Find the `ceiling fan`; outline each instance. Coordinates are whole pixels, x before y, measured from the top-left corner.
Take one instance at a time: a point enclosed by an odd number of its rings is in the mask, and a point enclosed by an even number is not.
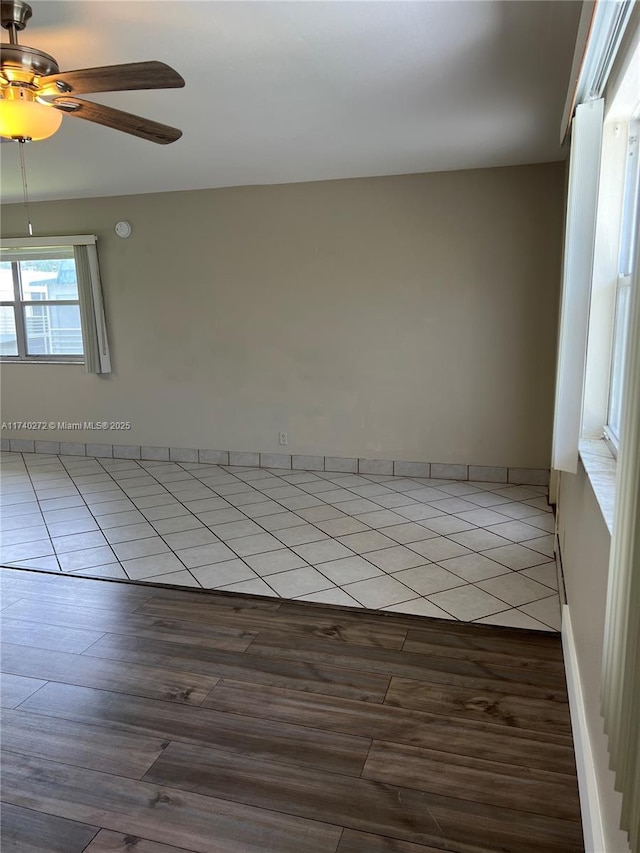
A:
[[[24,30],[33,10],[24,0],[0,0],[0,23],[9,33],[9,43],[0,44],[0,137],[5,141],[13,139],[21,142],[47,138],[57,131],[64,115],[76,117],[127,133],[160,144],[169,144],[180,138],[182,133],[179,129],[106,106],[76,97],[83,94],[134,90],[177,88],[185,86],[185,80],[170,66],[158,61],[140,62],[61,72],[55,59],[39,49],[18,44],[17,32]]]

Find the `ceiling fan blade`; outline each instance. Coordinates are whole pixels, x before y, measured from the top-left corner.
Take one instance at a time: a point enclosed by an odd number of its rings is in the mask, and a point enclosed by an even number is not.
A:
[[[41,88],[56,87],[59,91],[71,94],[83,94],[117,91],[171,88],[179,88],[185,86],[185,81],[173,68],[159,61],[148,61],[84,69],[49,75],[41,78],[38,83]]]
[[[63,96],[53,102],[54,107],[66,114],[96,123],[160,144],[168,144],[174,142],[182,136],[182,130],[103,105],[94,103],[73,97]]]

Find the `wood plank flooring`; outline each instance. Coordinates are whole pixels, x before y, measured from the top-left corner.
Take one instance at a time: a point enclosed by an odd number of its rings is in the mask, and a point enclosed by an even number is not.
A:
[[[573,748],[560,640],[557,635],[309,604],[1,569],[2,853],[332,853],[578,853],[583,847]]]

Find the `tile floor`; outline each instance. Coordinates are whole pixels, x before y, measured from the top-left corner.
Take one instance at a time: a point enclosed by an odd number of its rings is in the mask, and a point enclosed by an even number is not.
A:
[[[553,554],[553,519],[543,487],[372,475],[362,475],[36,454],[2,453],[1,564],[16,567],[200,587],[543,630],[560,630],[560,617],[556,570]]]

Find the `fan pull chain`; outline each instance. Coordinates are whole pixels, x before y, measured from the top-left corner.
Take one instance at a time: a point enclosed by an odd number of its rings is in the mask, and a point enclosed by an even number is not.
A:
[[[28,233],[31,238],[33,235],[33,229],[30,214],[28,192],[26,168],[24,153],[24,146],[27,140],[21,139],[18,140],[19,145],[21,172],[23,188],[24,201],[27,219]]]

